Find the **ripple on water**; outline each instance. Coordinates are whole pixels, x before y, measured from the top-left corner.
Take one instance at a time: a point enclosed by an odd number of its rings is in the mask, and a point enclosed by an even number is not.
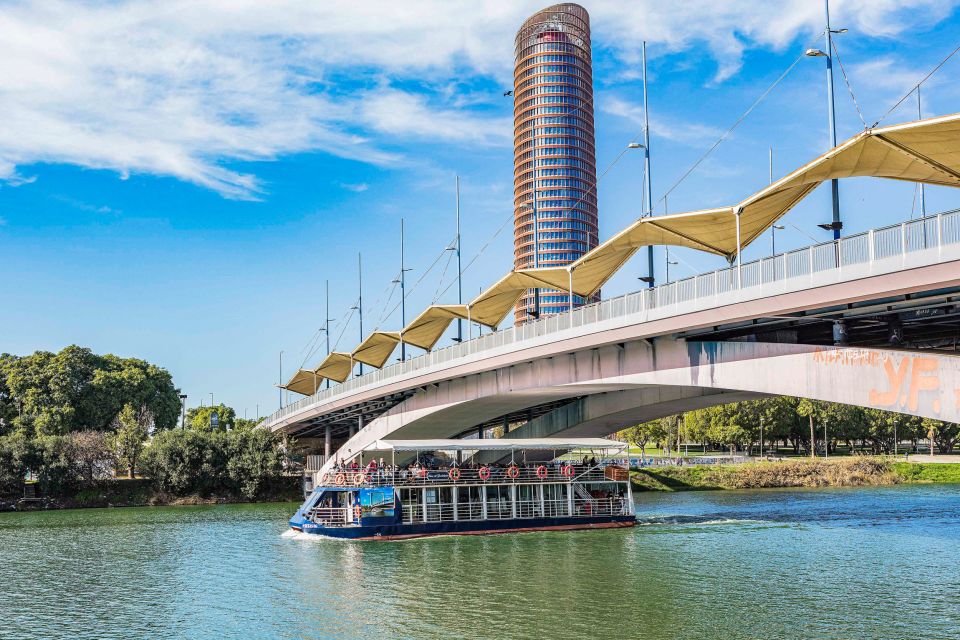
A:
[[[640,525],[634,529],[421,539],[401,543],[339,541],[290,531],[286,524],[293,505],[255,505],[0,514],[0,638],[354,638],[360,635],[403,638],[554,638],[612,636],[636,638],[797,638],[952,637],[960,624],[956,595],[960,590],[960,488],[930,486],[856,490],[724,492],[637,496]]]

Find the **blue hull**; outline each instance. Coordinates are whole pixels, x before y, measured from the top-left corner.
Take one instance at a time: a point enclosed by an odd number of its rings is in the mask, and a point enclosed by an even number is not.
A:
[[[539,518],[475,521],[440,522],[411,524],[393,524],[334,527],[326,527],[307,521],[300,520],[296,517],[290,521],[291,527],[305,533],[343,539],[362,540],[392,540],[444,535],[475,535],[514,532],[585,529],[616,528],[633,526],[636,521],[633,515],[617,516]]]

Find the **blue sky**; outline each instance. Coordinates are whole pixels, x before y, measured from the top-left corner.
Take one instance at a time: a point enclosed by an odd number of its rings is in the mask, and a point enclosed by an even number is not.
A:
[[[357,253],[363,251],[365,328],[398,329],[397,293],[383,306],[398,270],[400,218],[406,219],[408,282],[423,280],[408,298],[408,318],[435,299],[455,301],[454,266],[424,272],[454,237],[454,176],[460,174],[464,265],[488,242],[489,246],[463,277],[467,297],[509,271],[512,259],[512,102],[501,93],[511,85],[513,33],[521,21],[543,4],[527,2],[199,2],[120,1],[105,3],[7,2],[0,9],[0,255],[7,275],[0,324],[0,351],[23,354],[77,343],[99,351],[146,358],[169,369],[194,404],[222,400],[251,417],[277,409],[278,353],[284,351],[284,375],[321,359],[308,348],[324,320],[324,283],[329,278],[334,342],[347,351],[359,341],[356,316],[344,323],[357,296]],[[639,42],[649,40],[653,181],[655,201],[810,44],[823,27],[820,2],[586,2],[593,21],[598,167],[607,171],[599,185],[601,233],[606,238],[639,216],[643,159],[637,151],[611,163],[642,130]],[[723,145],[669,196],[670,212],[731,204],[767,183],[767,148],[774,147],[776,177],[815,157],[827,147],[823,59],[804,58]],[[856,98],[869,125],[958,44],[958,3],[927,0],[834,0],[833,25],[850,29],[837,43]],[[915,211],[915,188],[908,184],[859,179],[840,184],[846,233],[900,221]],[[829,194],[823,187],[788,215],[778,250],[828,239],[815,225],[829,219]],[[960,111],[959,59],[951,60],[923,89],[925,116]],[[837,68],[838,136],[841,140],[864,128]],[[722,266],[716,257],[678,249],[674,278]],[[606,296],[635,290],[644,268],[638,255],[603,291]],[[960,206],[960,192],[930,187],[928,213]],[[913,120],[917,104],[910,99],[883,123]],[[768,235],[744,252],[746,260],[770,252]]]

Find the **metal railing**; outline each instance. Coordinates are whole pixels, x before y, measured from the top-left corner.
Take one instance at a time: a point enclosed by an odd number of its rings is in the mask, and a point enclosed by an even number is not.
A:
[[[518,499],[514,501],[502,499],[489,500],[485,502],[460,502],[456,504],[450,502],[421,504],[404,503],[402,521],[407,524],[439,522],[522,519],[550,517],[584,517],[630,515],[625,498],[618,496],[603,498],[582,498],[575,496],[571,501],[566,498]]]
[[[315,508],[310,510],[307,515],[308,519],[316,523],[326,526],[341,526],[354,521],[354,517],[350,509],[346,507],[336,507],[332,508]]]
[[[464,358],[492,352],[556,333],[638,315],[641,322],[729,304],[728,293],[739,292],[737,300],[752,299],[822,285],[821,276],[836,275],[835,281],[854,279],[870,275],[874,266],[903,268],[911,254],[915,254],[920,263],[933,264],[941,260],[940,251],[943,247],[960,243],[960,209],[869,231],[750,262],[698,275],[583,306],[567,312],[497,331],[432,351],[360,376],[287,405],[273,414],[264,422],[266,426],[305,409],[365,388],[374,388],[382,383]]]
[[[367,487],[394,486],[398,488],[432,486],[452,486],[559,483],[572,482],[610,482],[615,481],[607,474],[605,466],[585,467],[581,465],[557,465],[552,464],[518,466],[511,472],[509,467],[488,467],[489,475],[476,468],[459,468],[459,478],[448,469],[427,470],[423,468],[419,471],[403,469],[396,471],[387,470],[369,471],[360,470],[332,471],[315,477],[315,487]]]

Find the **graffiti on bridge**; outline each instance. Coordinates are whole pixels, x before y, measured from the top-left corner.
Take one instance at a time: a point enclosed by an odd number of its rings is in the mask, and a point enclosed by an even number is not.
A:
[[[943,408],[942,399],[945,394],[953,401],[955,410],[960,411],[960,388],[950,389],[953,376],[944,376],[941,370],[941,357],[933,355],[886,353],[877,350],[844,348],[834,349],[818,349],[814,354],[815,362],[829,365],[846,366],[856,369],[881,369],[883,375],[877,380],[876,376],[865,376],[864,381],[874,378],[874,383],[869,392],[869,405],[876,408],[916,413],[922,409],[928,409],[938,416]]]

